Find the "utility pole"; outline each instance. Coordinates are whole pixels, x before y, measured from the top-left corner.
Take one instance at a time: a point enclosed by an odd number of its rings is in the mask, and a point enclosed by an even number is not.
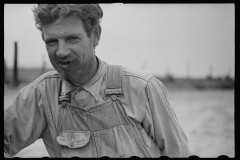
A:
[[[7,80],[6,75],[7,68],[6,63],[4,58],[4,82],[5,84]]]
[[[169,61],[166,65],[166,75],[170,75],[170,66],[171,68],[170,63]]]
[[[18,53],[17,42],[15,42],[14,45],[14,50],[15,48],[14,53],[14,63],[13,78],[13,86],[16,87],[17,87],[19,83],[18,78],[18,65],[17,67],[18,62],[18,58],[16,57],[18,57]]]
[[[230,77],[231,75],[232,67],[230,66],[228,70],[227,75],[228,76]]]
[[[190,77],[190,63],[188,62],[186,62],[186,78],[189,79]]]
[[[208,75],[209,79],[211,79],[213,78],[213,64],[210,64],[209,67],[209,77]]]
[[[42,58],[42,66],[40,75],[44,74],[46,70],[46,66],[45,55],[43,53]]]

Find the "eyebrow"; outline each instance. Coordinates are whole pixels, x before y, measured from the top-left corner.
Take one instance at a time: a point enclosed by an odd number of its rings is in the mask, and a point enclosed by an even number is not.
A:
[[[69,33],[65,35],[58,36],[55,38],[56,37],[51,37],[44,39],[45,42],[49,42],[50,41],[55,40],[59,37],[67,38],[72,37],[80,37],[80,38],[84,36],[80,33]]]

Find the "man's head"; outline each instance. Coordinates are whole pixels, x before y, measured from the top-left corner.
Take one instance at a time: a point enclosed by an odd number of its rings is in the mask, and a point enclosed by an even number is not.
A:
[[[95,55],[95,46],[97,46],[99,41],[101,32],[101,28],[99,24],[103,14],[102,10],[99,5],[91,4],[75,4],[77,5],[69,4],[45,4],[43,5],[38,5],[38,7],[33,9],[34,15],[35,20],[37,28],[41,31],[43,40],[45,42],[49,57],[52,64],[62,77],[63,79],[67,80],[71,83],[76,86],[80,86],[86,83],[91,79],[96,72],[97,66],[97,61]]]
[[[77,14],[82,20],[86,31],[88,36],[90,37],[94,28],[99,25],[101,20],[103,16],[103,12],[101,8],[98,4],[40,4],[35,8],[33,9],[35,22],[37,29],[39,29],[42,33],[43,26],[54,21],[59,18],[63,19],[71,15],[75,15]]]

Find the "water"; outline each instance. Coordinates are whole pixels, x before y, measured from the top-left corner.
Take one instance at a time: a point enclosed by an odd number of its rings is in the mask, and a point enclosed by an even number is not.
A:
[[[179,122],[187,135],[189,142],[189,146],[192,154],[196,155],[200,157],[217,157],[221,155],[226,155],[230,157],[235,157],[234,134],[234,90],[216,91],[211,90],[207,91],[199,91],[195,90],[189,91],[180,90],[178,91],[169,91],[169,98],[170,104],[174,110],[178,118]]]
[[[234,124],[234,91],[232,90],[219,91],[207,90],[202,91],[194,90],[168,90],[168,94],[169,100],[171,106],[174,110],[176,114],[180,124],[188,137],[189,145],[192,154],[196,155],[200,157],[217,157],[221,155],[226,155],[230,157],[235,157]],[[40,139],[33,144],[19,152],[15,157],[40,157],[49,156],[46,150],[42,140]],[[10,105],[16,94],[19,89],[15,89],[10,90],[5,87],[4,90],[4,105],[5,109],[8,105]]]

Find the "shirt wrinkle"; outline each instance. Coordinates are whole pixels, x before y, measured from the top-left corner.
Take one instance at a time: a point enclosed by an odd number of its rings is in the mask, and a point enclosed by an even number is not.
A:
[[[57,70],[54,70],[47,72],[42,75],[39,77],[34,81],[36,87],[37,86],[41,83],[41,82],[47,78],[60,78],[59,74],[58,74]]]
[[[129,76],[139,78],[148,82],[148,81],[154,76],[146,72],[142,71],[133,71],[132,69],[124,67],[126,68],[122,71],[125,73],[121,76]]]

